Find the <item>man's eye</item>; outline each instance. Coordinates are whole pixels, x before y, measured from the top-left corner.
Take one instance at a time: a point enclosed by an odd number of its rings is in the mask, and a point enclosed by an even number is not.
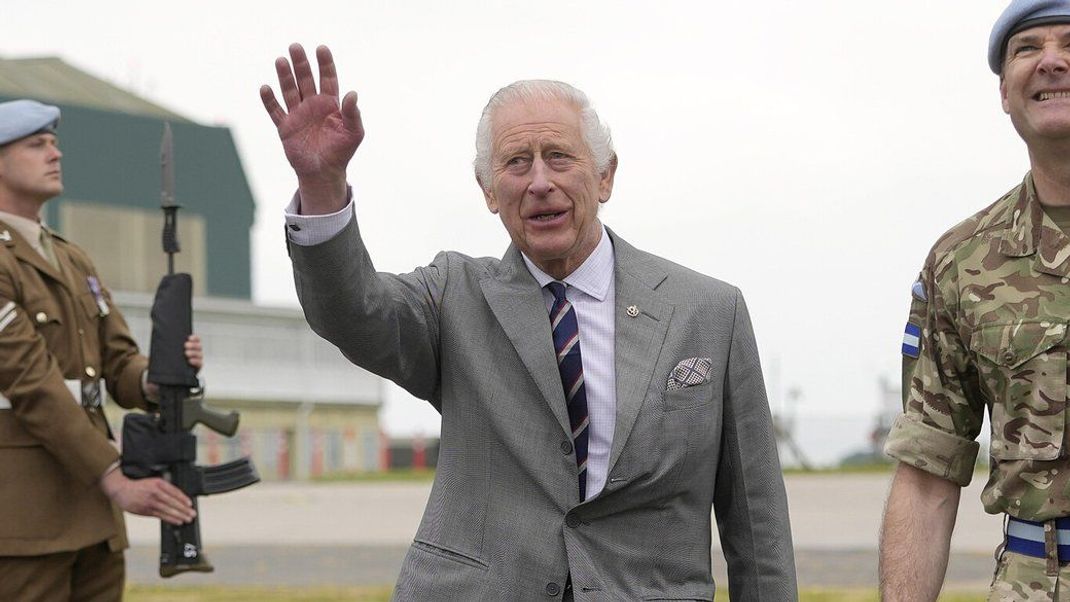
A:
[[[1017,47],[1014,49],[1012,54],[1016,56],[1019,55],[1037,50],[1037,46],[1026,44]]]

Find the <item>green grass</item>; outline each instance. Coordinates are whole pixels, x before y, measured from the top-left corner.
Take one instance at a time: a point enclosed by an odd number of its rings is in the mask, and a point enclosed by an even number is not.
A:
[[[287,587],[283,588],[212,586],[180,587],[143,586],[133,585],[127,587],[125,600],[129,602],[242,602],[252,600],[258,602],[278,602],[291,601],[314,602],[384,602],[390,599],[392,587]],[[877,591],[866,588],[844,589],[808,588],[800,591],[800,602],[878,602]],[[983,592],[960,592],[946,593],[940,597],[940,602],[974,602],[985,598]],[[727,602],[727,596],[719,593],[716,602]]]
[[[800,591],[800,602],[878,602],[879,598],[876,590],[864,589],[836,589],[810,588]],[[957,591],[942,594],[938,599],[942,602],[976,602],[985,598],[987,592],[971,591]]]
[[[352,587],[348,588],[313,586],[309,587],[273,587],[202,586],[184,587],[173,587],[130,585],[126,589],[124,600],[128,602],[243,602],[247,601],[268,602],[300,601],[305,602],[386,602],[390,600],[392,587]]]

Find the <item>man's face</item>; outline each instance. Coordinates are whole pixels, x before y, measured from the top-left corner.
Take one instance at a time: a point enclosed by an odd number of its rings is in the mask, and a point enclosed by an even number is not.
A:
[[[614,164],[600,175],[583,137],[579,112],[571,103],[559,100],[539,101],[520,101],[500,107],[493,115],[492,132],[491,182],[481,182],[489,210],[499,215],[512,240],[540,269],[556,278],[563,278],[581,265],[599,243],[602,227],[597,217],[599,203],[608,201],[612,189]]]
[[[1000,87],[1003,109],[1009,114],[1016,129],[1031,149],[1035,143],[1047,141],[1070,141],[1070,23],[1034,27],[1015,34],[1008,41]]]
[[[0,192],[12,198],[23,200],[33,200],[43,202],[62,193],[63,189],[60,159],[62,155],[58,147],[57,137],[50,133],[39,133],[15,141],[0,147]]]

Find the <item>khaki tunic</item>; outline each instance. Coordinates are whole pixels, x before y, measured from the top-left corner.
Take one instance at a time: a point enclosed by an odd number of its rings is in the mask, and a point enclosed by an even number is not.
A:
[[[99,287],[106,313],[90,287],[90,277],[97,278],[96,270],[83,250],[53,233],[53,244],[60,271],[48,263],[16,230],[0,220],[0,391],[12,406],[0,413],[0,556],[36,555],[74,550],[106,540],[114,551],[127,546],[122,514],[102,492],[97,481],[119,456],[100,408],[83,408],[67,389],[64,379],[105,380],[110,397],[125,407],[146,407],[140,382],[148,361],[139,351],[120,312],[113,306],[107,290]]]

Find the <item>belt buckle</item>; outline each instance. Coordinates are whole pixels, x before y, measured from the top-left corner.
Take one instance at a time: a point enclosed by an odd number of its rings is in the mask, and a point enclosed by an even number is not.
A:
[[[102,404],[102,393],[99,380],[95,379],[88,382],[83,381],[81,387],[81,405],[86,408],[100,408]]]

